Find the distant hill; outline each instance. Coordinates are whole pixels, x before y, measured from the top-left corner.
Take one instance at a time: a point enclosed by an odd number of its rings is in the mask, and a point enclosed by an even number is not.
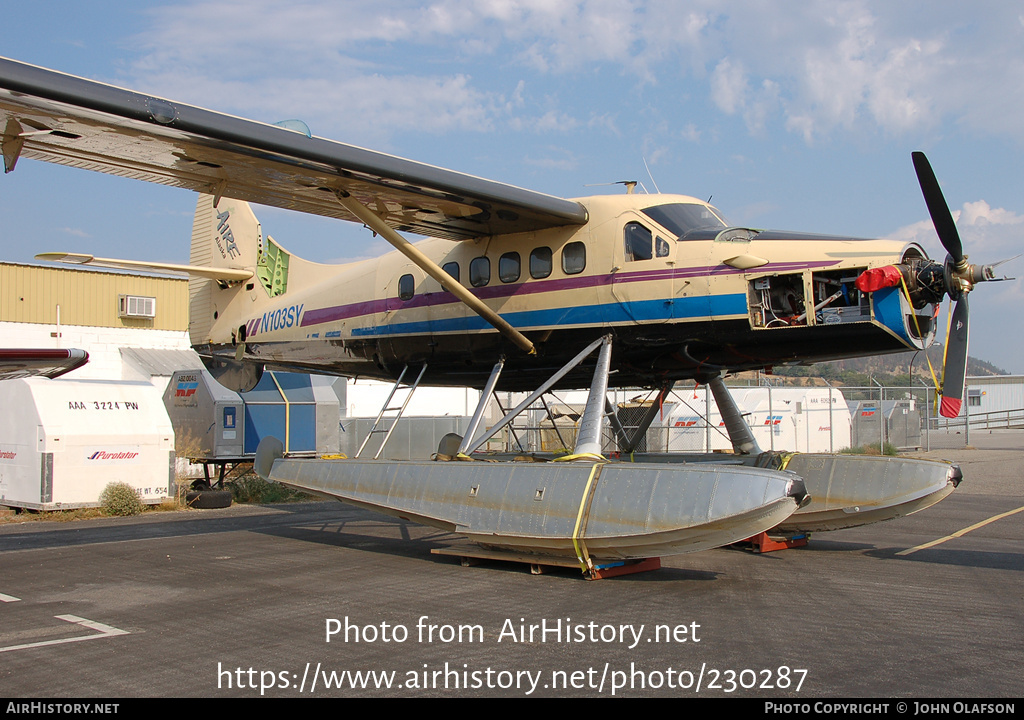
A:
[[[834,361],[804,366],[782,366],[774,368],[773,377],[793,379],[794,384],[815,384],[811,378],[823,378],[835,386],[869,386],[876,382],[886,386],[910,386],[913,380],[931,383],[929,370],[924,352],[905,352],[893,354]],[[985,376],[1008,375],[1008,372],[985,361],[969,356],[967,370],[968,376]],[[937,344],[926,350],[937,376],[941,377],[944,350],[942,344]],[[804,378],[803,383],[797,378]]]

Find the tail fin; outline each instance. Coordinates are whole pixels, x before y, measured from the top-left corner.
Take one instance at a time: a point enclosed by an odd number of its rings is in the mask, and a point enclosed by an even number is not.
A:
[[[255,271],[257,275],[247,282],[223,282],[193,275],[189,279],[190,339],[194,346],[216,343],[232,342],[244,339],[233,336],[235,316],[241,314],[242,308],[238,306],[255,283],[262,283],[272,297],[275,286],[282,294],[287,283],[287,263],[280,269],[276,258],[269,262],[261,227],[247,202],[223,197],[215,207],[213,195],[199,195],[194,219],[190,255],[190,265],[215,268],[247,268]]]

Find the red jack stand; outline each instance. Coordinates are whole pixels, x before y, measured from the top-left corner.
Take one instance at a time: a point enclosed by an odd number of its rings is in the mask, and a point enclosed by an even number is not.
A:
[[[656,557],[632,562],[628,562],[611,566],[597,567],[592,571],[585,574],[587,580],[592,580],[606,579],[613,577],[655,570],[661,568],[660,557]]]
[[[773,538],[769,536],[765,531],[748,539],[744,543],[750,543],[752,550],[757,553],[761,553],[806,546],[809,540],[808,535],[804,534],[791,537]]]

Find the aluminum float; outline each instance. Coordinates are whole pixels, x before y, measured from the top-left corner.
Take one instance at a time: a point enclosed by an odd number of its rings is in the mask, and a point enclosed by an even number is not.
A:
[[[255,469],[262,478],[459,534],[485,547],[548,555],[575,556],[586,569],[596,560],[641,558],[697,551],[729,544],[777,526],[808,500],[802,480],[790,471],[712,464],[617,463],[597,454],[611,348],[610,336],[594,342],[548,382],[552,382],[600,347],[593,385],[574,452],[566,462],[477,462],[459,453],[466,461],[303,460],[283,458],[281,442],[266,437],[258,448]],[[519,407],[475,443],[463,439],[465,449],[476,448],[520,411]],[[500,362],[494,369],[495,377],[501,370]]]
[[[944,461],[894,457],[814,454],[798,454],[789,459],[785,468],[803,476],[812,501],[781,523],[777,529],[784,533],[827,531],[859,526],[909,515],[936,504],[950,494],[960,483],[963,474],[958,466]]]
[[[808,498],[804,505],[773,529],[773,533],[786,535],[829,531],[861,526],[910,515],[937,503],[952,493],[963,479],[960,467],[947,461],[897,457],[808,453],[787,454],[766,452],[758,455],[636,453],[631,458],[638,463],[697,467],[701,466],[767,468],[783,469],[794,473],[802,479]]]
[[[279,457],[280,443],[266,437],[258,448],[256,470],[264,479],[463,535],[484,546],[527,552],[607,559],[626,559],[692,552],[729,544],[779,525],[797,509],[806,496],[802,480],[793,473],[735,466],[587,462],[543,463],[513,462],[461,462],[287,459]]]

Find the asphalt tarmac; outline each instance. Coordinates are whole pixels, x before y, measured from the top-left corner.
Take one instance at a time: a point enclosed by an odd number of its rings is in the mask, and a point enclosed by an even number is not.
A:
[[[151,514],[136,518],[0,525],[0,697],[44,698],[235,697],[593,697],[900,698],[1016,698],[1024,695],[1020,648],[1024,630],[1024,512],[1001,516],[1024,507],[1024,434],[971,434],[975,449],[933,451],[930,455],[960,462],[966,479],[945,501],[916,515],[866,527],[816,535],[805,548],[760,555],[732,548],[664,558],[661,570],[589,583],[571,569],[533,576],[525,566],[494,561],[470,568],[429,551],[457,542],[451,535],[332,502]]]

